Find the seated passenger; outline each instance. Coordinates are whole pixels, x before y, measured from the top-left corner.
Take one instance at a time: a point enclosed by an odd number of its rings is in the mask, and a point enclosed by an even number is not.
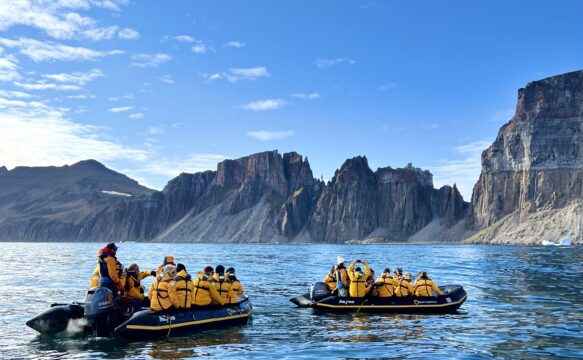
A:
[[[348,297],[348,289],[350,284],[350,280],[345,264],[345,259],[339,255],[337,258],[337,267],[336,265],[337,270],[335,276],[337,280],[337,295],[340,297]]]
[[[102,287],[108,287],[113,293],[116,297],[118,292],[123,292],[123,285],[121,279],[123,272],[123,265],[117,260],[116,255],[118,247],[114,243],[110,243],[101,249],[101,253],[98,257],[99,277],[98,285]]]
[[[408,273],[404,276],[395,284],[395,288],[394,295],[398,297],[403,297],[412,296],[414,292],[414,288],[413,287],[410,283],[411,279],[411,275],[412,274]]]
[[[225,269],[223,265],[218,265],[215,269],[215,273],[213,277],[214,285],[223,301],[224,304],[229,303],[234,294],[232,289],[232,285],[231,281],[228,276],[225,275]],[[213,304],[218,304],[214,301],[212,301]]]
[[[100,272],[100,267],[99,262],[94,269],[90,281],[90,288],[95,288],[99,286]],[[97,253],[97,257],[99,258],[102,254],[102,249],[100,248]]]
[[[335,290],[337,285],[337,281],[336,276],[337,266],[335,265],[326,276],[322,282],[326,283],[331,292]]]
[[[174,281],[173,279],[176,274],[176,270],[175,266],[171,265],[166,265],[162,270],[160,274],[155,279],[151,286],[150,293],[150,306],[151,310],[156,311],[160,311],[167,310],[171,308],[173,304],[169,294],[170,290],[170,287],[174,285]]]
[[[192,301],[192,305],[201,306],[205,306],[211,304],[211,300],[222,306],[224,303],[220,295],[215,287],[212,282],[213,272],[213,268],[210,266],[204,267],[204,271],[199,273],[197,278],[194,281],[194,291]]]
[[[396,282],[394,280],[391,275],[390,268],[385,268],[382,274],[376,279],[375,286],[377,291],[376,296],[379,297],[389,297],[393,296],[394,292],[394,287]]]
[[[176,274],[173,279],[173,285],[169,289],[169,294],[173,307],[179,309],[187,309],[191,307],[192,301],[192,297],[194,289],[194,285],[190,275],[188,275],[185,266],[179,262],[176,267]]]
[[[125,269],[124,284],[124,291],[122,298],[127,302],[129,306],[137,307],[148,306],[150,305],[149,298],[144,295],[145,287],[141,285],[140,281],[149,276],[154,276],[155,272],[151,270],[140,271],[138,264],[131,264]]]
[[[172,256],[165,256],[163,259],[163,263],[157,267],[156,276],[158,276],[161,272],[163,268],[167,265],[171,265],[175,266],[174,259],[174,257]]]
[[[394,272],[394,274],[393,279],[396,281],[394,282],[399,282],[401,279],[403,275],[402,270],[402,268],[396,268]]]
[[[414,292],[415,296],[424,297],[433,297],[432,289],[439,297],[442,293],[438,286],[429,278],[427,272],[419,272],[417,280],[414,287]]]
[[[239,296],[244,293],[244,289],[243,286],[237,278],[235,273],[235,269],[232,267],[230,267],[226,269],[226,273],[228,274],[229,279],[231,282],[231,297],[229,303],[233,304],[238,303],[238,296]]]
[[[349,266],[348,271],[348,275],[350,279],[349,291],[350,297],[365,297],[367,294],[371,287],[367,285],[366,281],[370,274],[370,269],[367,263],[361,260],[354,260],[354,262]],[[355,264],[362,263],[364,267],[364,274],[362,271],[358,266],[355,270]]]

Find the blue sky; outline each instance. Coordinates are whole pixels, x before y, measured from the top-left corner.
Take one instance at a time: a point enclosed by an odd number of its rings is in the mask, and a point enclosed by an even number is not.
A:
[[[410,163],[433,172],[436,186],[457,183],[467,201],[480,170],[479,154],[495,137],[500,126],[510,119],[516,102],[517,89],[534,80],[583,68],[583,2],[576,0],[550,1],[415,1],[154,1],[98,0],[24,1],[3,0],[0,4],[0,165],[14,166],[65,165],[91,157],[152,187],[161,188],[176,174],[215,168],[218,161],[266,150],[295,151],[308,156],[315,176],[329,179],[346,158],[366,154],[373,169],[384,166],[401,167]]]

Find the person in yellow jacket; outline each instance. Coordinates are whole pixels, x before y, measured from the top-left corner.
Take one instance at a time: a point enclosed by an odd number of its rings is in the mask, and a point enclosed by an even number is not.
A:
[[[414,289],[412,285],[410,283],[411,279],[411,275],[412,274],[408,273],[402,277],[401,278],[395,285],[395,290],[394,295],[398,297],[403,297],[412,296],[414,293]]]
[[[385,268],[382,274],[377,278],[375,282],[376,292],[376,297],[390,297],[394,295],[394,290],[395,282],[392,276],[389,268]]]
[[[174,308],[181,309],[187,309],[191,307],[192,303],[192,297],[194,289],[194,285],[191,279],[190,275],[188,275],[185,266],[179,262],[176,267],[176,274],[174,277],[174,284],[170,287],[169,291],[169,295],[173,304]]]
[[[151,270],[140,271],[139,265],[134,263],[129,265],[124,272],[124,276],[121,281],[124,285],[124,291],[122,298],[130,305],[138,307],[144,306],[148,307],[150,303],[149,298],[144,295],[145,287],[141,285],[141,280],[149,276],[155,276],[155,272]]]
[[[173,302],[170,296],[170,289],[174,284],[174,277],[176,274],[176,268],[172,265],[166,265],[162,270],[161,274],[159,274],[153,282],[149,293],[150,297],[150,309],[154,311],[162,311],[170,309],[173,305]]]
[[[98,270],[99,278],[97,282],[97,286],[92,285],[96,285],[94,280],[95,276],[93,276],[89,286],[93,287],[100,286],[109,288],[116,296],[118,292],[123,292],[123,285],[122,281],[123,267],[121,263],[117,260],[116,255],[118,247],[113,243],[109,243],[98,252],[98,262],[96,270]]]
[[[325,282],[330,290],[330,291],[334,291],[336,289],[337,285],[337,281],[336,276],[337,267],[335,264],[323,280],[324,284]]]
[[[348,271],[348,275],[350,279],[349,291],[350,297],[365,297],[369,291],[371,287],[367,285],[367,279],[371,273],[370,268],[367,263],[361,260],[354,260],[354,262],[349,266]],[[362,271],[358,266],[355,270],[355,265],[358,263],[362,263],[364,267],[364,274]]]
[[[244,293],[244,289],[242,284],[240,282],[236,276],[235,270],[234,267],[229,267],[225,271],[228,277],[231,282],[231,297],[229,301],[229,303],[234,304],[238,303],[238,297]]]
[[[164,256],[162,264],[158,266],[158,267],[156,271],[156,276],[158,276],[161,272],[163,268],[167,265],[171,265],[176,266],[174,262],[174,257],[169,255],[165,256]]]
[[[345,260],[342,256],[338,256],[337,259],[336,273],[335,275],[337,282],[336,286],[337,292],[338,297],[348,297],[348,291],[350,283],[350,279],[348,275],[348,272],[345,265]]]
[[[100,268],[99,261],[93,271],[90,281],[90,283],[89,287],[91,288],[95,288],[99,286],[100,272]],[[102,249],[100,248],[97,253],[97,257],[99,258],[102,254]]]
[[[399,282],[403,276],[402,269],[403,268],[396,268],[394,272],[393,281],[394,279],[395,283]]]
[[[210,265],[204,268],[204,271],[199,273],[197,278],[194,281],[194,291],[192,301],[192,305],[201,306],[206,306],[213,302],[217,304],[224,305],[224,302],[219,293],[212,282],[213,274],[213,269]]]
[[[215,273],[213,276],[214,285],[220,295],[222,299],[224,304],[230,303],[231,298],[235,295],[232,289],[232,283],[228,276],[229,275],[225,275],[225,269],[223,265],[218,265],[215,269]],[[213,304],[216,304],[216,302],[212,301]]]
[[[443,294],[442,293],[438,286],[429,278],[427,272],[419,272],[417,280],[414,287],[414,295],[421,297],[432,297],[433,295],[432,290],[439,296]]]

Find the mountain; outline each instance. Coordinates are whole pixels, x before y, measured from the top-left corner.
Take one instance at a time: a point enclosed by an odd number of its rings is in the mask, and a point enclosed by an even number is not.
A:
[[[281,155],[276,151],[269,151],[219,163],[216,170],[190,174],[183,173],[170,181],[162,191],[152,191],[94,161],[89,161],[59,168],[17,168],[0,177],[0,239],[38,241],[111,241],[252,242],[276,243],[293,242],[344,242],[350,240],[372,239],[386,241],[404,240],[428,226],[443,232],[457,224],[462,223],[468,207],[455,187],[433,188],[431,173],[410,167],[402,169],[382,168],[373,173],[365,157],[358,157],[346,161],[328,184],[314,178],[308,159],[294,152]]]
[[[510,121],[501,128],[494,143],[482,153],[482,172],[473,192],[471,211],[468,218],[468,224],[477,233],[467,241],[474,242],[499,243],[540,243],[542,239],[557,240],[566,235],[573,235],[575,242],[582,242],[583,218],[583,71],[577,71],[532,82],[518,91],[518,101],[515,114]]]
[[[85,222],[96,214],[114,204],[125,201],[129,198],[138,198],[149,195],[153,192],[124,175],[111,170],[94,160],[86,160],[70,166],[56,167],[17,167],[9,171],[4,167],[0,167],[0,240],[28,240],[32,241],[77,239],[82,237]]]

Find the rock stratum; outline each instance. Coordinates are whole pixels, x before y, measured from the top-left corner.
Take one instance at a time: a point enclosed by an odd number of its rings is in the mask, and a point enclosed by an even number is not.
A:
[[[473,242],[498,243],[538,243],[542,240],[556,240],[570,234],[576,243],[583,243],[583,71],[577,71],[532,82],[518,91],[518,101],[515,114],[510,121],[501,128],[494,143],[482,153],[482,169],[480,177],[473,190],[471,212],[468,219],[469,227],[478,232],[467,240]]]
[[[280,154],[276,151],[269,151],[219,163],[216,170],[190,174],[184,173],[171,180],[162,191],[151,190],[93,160],[62,167],[20,167],[10,170],[0,166],[0,241],[125,241],[290,243],[295,242],[416,242],[539,243],[543,239],[556,240],[565,235],[572,235],[576,243],[582,243],[583,214],[583,70],[532,82],[519,91],[516,113],[501,129],[495,141],[482,155],[482,170],[470,203],[465,202],[455,185],[435,189],[431,172],[412,167],[370,169],[366,157],[359,156],[346,160],[327,184],[313,177],[308,158],[294,152]]]

